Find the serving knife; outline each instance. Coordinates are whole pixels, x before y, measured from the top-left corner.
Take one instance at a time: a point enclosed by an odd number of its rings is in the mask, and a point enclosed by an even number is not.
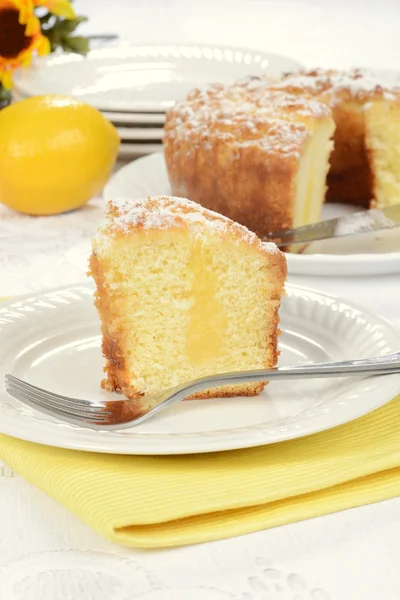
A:
[[[371,209],[354,213],[337,218],[323,221],[292,229],[286,229],[268,233],[267,235],[263,237],[263,241],[273,241],[279,246],[287,246],[295,244],[307,244],[319,240],[362,234],[382,230],[395,228],[400,226],[400,204],[390,206],[380,209]]]

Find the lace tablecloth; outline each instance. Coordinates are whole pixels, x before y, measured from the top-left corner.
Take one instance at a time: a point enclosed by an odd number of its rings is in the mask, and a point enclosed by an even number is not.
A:
[[[103,213],[103,200],[98,198],[92,200],[82,209],[78,211],[50,217],[32,217],[20,215],[0,205],[0,295],[17,295],[40,289],[59,286],[86,279],[84,270],[71,258],[74,248],[89,244]]]

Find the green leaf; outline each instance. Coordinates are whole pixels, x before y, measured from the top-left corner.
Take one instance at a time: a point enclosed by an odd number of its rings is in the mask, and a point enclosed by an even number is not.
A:
[[[69,52],[73,52],[81,54],[86,54],[89,50],[89,40],[82,36],[73,36],[71,37],[62,37],[61,43],[63,50]]]
[[[50,42],[51,52],[54,52],[60,45],[65,52],[74,52],[82,54],[86,54],[89,50],[89,42],[86,37],[69,35],[82,23],[88,20],[86,16],[79,16],[75,19],[71,20],[52,16],[54,17],[52,21],[47,21],[51,25],[44,24],[43,29],[43,34],[47,36]]]
[[[55,27],[46,31],[43,31],[43,34],[49,39],[51,50],[51,52],[54,52],[61,44],[61,36],[59,31]]]
[[[1,83],[0,84],[0,108],[1,108],[7,105],[11,102],[11,91],[7,89],[7,90],[3,87]]]
[[[79,25],[84,22],[88,21],[88,17],[84,16],[78,16],[77,18],[69,20],[64,20],[62,23],[62,27],[63,33],[70,33],[74,32]]]

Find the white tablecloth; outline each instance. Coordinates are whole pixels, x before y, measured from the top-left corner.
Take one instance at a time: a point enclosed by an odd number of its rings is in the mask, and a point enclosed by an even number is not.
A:
[[[145,552],[120,548],[100,538],[61,506],[18,476],[5,465],[0,465],[0,600],[234,600],[400,600],[400,498],[229,540],[172,550]],[[362,2],[302,0],[285,1],[247,0],[226,2],[161,0],[134,1],[76,0],[77,11],[91,15],[86,32],[117,32],[127,39],[138,41],[194,41],[257,47],[291,55],[308,65],[336,66],[365,65],[394,68],[398,67],[398,33],[400,22],[400,5],[398,1]],[[102,212],[102,200],[94,198],[84,210],[59,217],[30,219],[0,208],[0,297],[83,280],[85,276],[74,249],[90,239]],[[362,304],[400,324],[400,276],[367,278],[290,278],[294,282],[328,291]]]

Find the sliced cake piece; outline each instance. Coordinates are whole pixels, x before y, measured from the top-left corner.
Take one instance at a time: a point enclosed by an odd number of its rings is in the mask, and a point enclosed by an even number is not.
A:
[[[278,312],[286,274],[286,263],[283,255],[274,244],[262,242],[246,228],[195,203],[181,198],[159,196],[140,200],[123,200],[108,203],[105,221],[95,237],[90,262],[91,273],[97,285],[96,302],[102,326],[106,378],[102,385],[109,390],[120,392],[137,401],[134,412],[139,415],[147,405],[146,396],[186,381],[210,374],[275,366],[277,359]],[[198,395],[199,398],[258,394],[265,385],[256,383],[212,389]]]
[[[365,107],[365,138],[368,158],[370,166],[372,182],[372,205],[381,208],[400,203],[400,94],[398,100],[369,102]]]

